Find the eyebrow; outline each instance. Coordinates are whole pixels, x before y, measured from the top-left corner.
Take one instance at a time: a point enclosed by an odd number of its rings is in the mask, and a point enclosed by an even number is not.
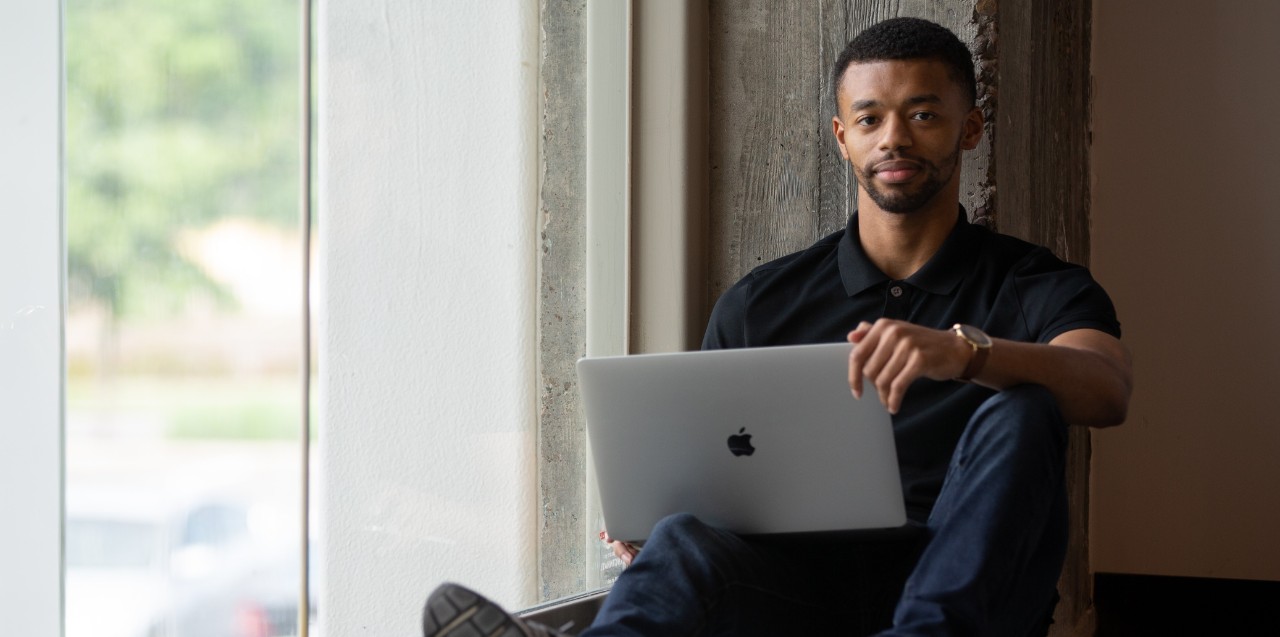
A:
[[[942,104],[941,98],[935,94],[924,94],[910,97],[906,100],[906,104],[910,105],[923,104]],[[872,99],[855,100],[851,106],[852,110],[857,111],[875,107],[882,106],[880,101]]]

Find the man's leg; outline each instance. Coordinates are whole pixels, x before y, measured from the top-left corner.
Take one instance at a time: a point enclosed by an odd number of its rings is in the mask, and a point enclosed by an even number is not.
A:
[[[1004,390],[987,401],[972,417],[958,445],[941,493],[928,522],[932,537],[906,585],[894,618],[894,628],[882,635],[969,635],[1027,637],[1053,605],[1066,546],[1065,451],[1069,431],[1051,394],[1041,386],[1027,385]]]
[[[747,539],[707,526],[688,514],[680,514],[661,520],[636,560],[618,579],[585,637],[654,635],[663,637],[689,635],[793,635],[834,634],[862,637],[889,625],[899,593],[919,553],[924,536],[923,527],[913,526],[891,533],[795,538]],[[556,630],[517,618],[475,591],[447,582],[431,593],[424,608],[423,623],[425,637],[475,637],[480,634],[507,637],[561,637]]]
[[[704,524],[690,515],[675,515],[661,521],[635,561],[620,575],[593,624],[581,637],[660,635],[783,635],[822,634],[837,628],[840,634],[865,634],[858,626],[875,619],[877,607],[890,609],[918,549],[918,540],[879,543],[872,547],[845,540],[806,542],[779,540],[748,540]],[[901,554],[897,587],[890,587],[887,593],[866,585],[866,567],[872,560],[891,565],[893,553]]]

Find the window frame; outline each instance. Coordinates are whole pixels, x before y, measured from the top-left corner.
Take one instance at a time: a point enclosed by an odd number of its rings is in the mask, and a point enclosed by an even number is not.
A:
[[[61,7],[59,3],[22,3],[8,8],[0,25],[0,83],[7,89],[0,110],[0,187],[6,195],[5,207],[0,208],[0,281],[0,395],[4,424],[0,429],[0,508],[24,523],[0,525],[0,563],[5,576],[0,579],[0,612],[8,632],[15,634],[62,635],[63,523],[63,358],[64,263],[62,199],[62,62]]]

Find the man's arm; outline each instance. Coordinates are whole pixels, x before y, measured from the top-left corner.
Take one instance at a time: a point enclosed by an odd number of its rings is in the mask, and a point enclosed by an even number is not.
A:
[[[1121,424],[1126,417],[1132,386],[1132,372],[1129,352],[1117,338],[1098,330],[1078,329],[1060,334],[1046,345],[995,339],[988,360],[973,382],[998,390],[1029,382],[1045,386],[1056,397],[1065,420],[1074,425],[1105,427]],[[847,336],[855,346],[850,354],[849,381],[855,396],[860,397],[863,379],[875,386],[882,401],[891,413],[896,413],[909,385],[920,377],[943,381],[961,376],[973,353],[971,347],[951,331],[931,329],[900,321],[882,319],[873,324],[864,322]]]

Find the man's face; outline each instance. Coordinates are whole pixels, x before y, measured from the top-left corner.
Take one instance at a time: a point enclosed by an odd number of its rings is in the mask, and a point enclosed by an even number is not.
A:
[[[883,211],[906,214],[919,210],[936,200],[945,188],[951,199],[958,199],[960,151],[977,147],[982,131],[981,112],[969,104],[964,91],[949,75],[946,65],[936,60],[894,60],[851,64],[844,74],[838,96],[839,113],[833,120],[834,131],[843,157],[851,163],[862,191]]]

